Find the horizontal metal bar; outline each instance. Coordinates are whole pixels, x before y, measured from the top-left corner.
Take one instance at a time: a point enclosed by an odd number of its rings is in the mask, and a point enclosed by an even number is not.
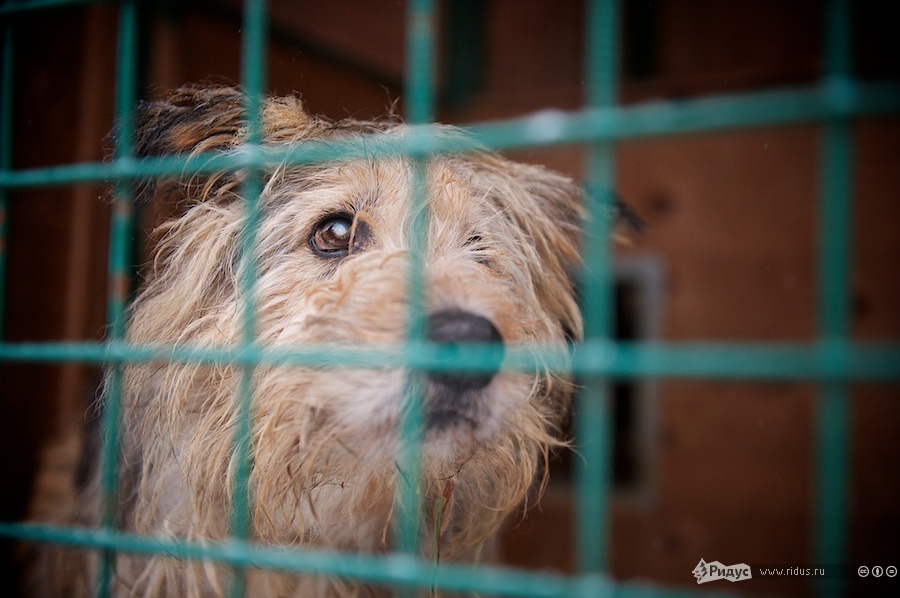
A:
[[[895,82],[860,84],[845,80],[808,87],[779,89],[742,94],[716,95],[688,100],[651,102],[622,107],[598,108],[575,112],[545,111],[521,118],[474,126],[469,129],[479,140],[491,147],[511,148],[657,137],[780,125],[796,125],[814,123],[841,117],[872,116],[900,111],[900,85]]]
[[[229,153],[158,157],[139,160],[125,158],[105,163],[85,163],[63,166],[0,172],[0,188],[17,188],[103,182],[230,170],[270,168],[287,164],[294,165],[373,157],[377,155],[422,157],[437,153],[476,151],[485,148],[501,149],[572,144],[594,141],[653,137],[773,125],[804,124],[840,117],[872,116],[900,111],[900,83],[855,84],[849,81],[832,81],[826,85],[670,102],[649,103],[625,107],[601,107],[572,112],[541,112],[519,118],[464,127],[470,135],[449,137],[426,126],[412,127],[406,136],[368,135],[362,144],[359,140],[340,142],[309,141],[296,146],[271,148],[246,146]]]
[[[625,596],[637,598],[678,598],[696,595],[689,591],[629,583],[616,583],[603,576],[568,577],[558,574],[484,565],[472,566],[448,563],[437,566],[406,554],[367,555],[320,550],[309,551],[257,545],[240,541],[215,544],[170,540],[110,531],[0,522],[0,536],[14,537],[25,541],[48,542],[91,549],[112,549],[123,552],[146,555],[158,554],[172,558],[215,561],[227,564],[272,569],[300,573],[335,576],[355,579],[370,584],[400,587],[438,588],[450,592],[476,592],[489,595],[537,598],[604,596]],[[723,598],[734,594],[703,592],[706,598]]]
[[[438,568],[409,555],[398,554],[374,556],[326,551],[305,551],[259,546],[246,542],[233,540],[223,544],[195,543],[114,532],[45,526],[0,523],[0,534],[14,536],[19,539],[81,546],[95,549],[107,549],[140,554],[157,554],[180,559],[205,559],[229,564],[306,573],[352,577],[368,583],[387,584],[403,587],[430,587],[435,583],[449,591],[483,591],[491,594],[542,597],[562,596],[566,594],[567,580],[563,576],[483,568],[475,569],[447,564]]]
[[[826,342],[817,344],[727,343],[623,343],[588,341],[569,352],[549,348],[506,348],[502,364],[504,370],[531,371],[540,366],[559,371],[624,378],[641,377],[816,381],[900,382],[900,343],[840,343]],[[0,343],[0,361],[93,363],[194,362],[205,364],[229,363],[241,365],[281,365],[340,368],[388,368],[402,366],[419,369],[451,371],[485,371],[494,369],[501,356],[500,348],[477,345],[457,347],[412,342],[395,345],[375,345],[357,348],[316,345],[287,349],[246,347],[136,346],[113,342],[109,343]]]
[[[0,5],[0,18],[8,16],[24,15],[32,13],[36,11],[47,9],[62,8],[90,4],[108,4],[114,0],[17,0],[13,0]]]

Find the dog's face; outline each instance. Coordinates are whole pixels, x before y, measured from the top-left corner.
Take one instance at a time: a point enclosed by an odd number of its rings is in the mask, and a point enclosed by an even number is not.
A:
[[[399,346],[408,334],[409,227],[411,220],[410,166],[406,160],[388,159],[318,167],[315,172],[286,173],[270,184],[265,204],[278,206],[265,216],[260,233],[261,252],[258,293],[261,340],[267,345]],[[546,269],[562,266],[560,254],[550,257],[559,264],[548,265],[517,218],[542,218],[546,215],[522,213],[522,196],[529,193],[500,163],[463,158],[434,159],[428,169],[428,217],[424,260],[426,336],[435,342],[456,343],[494,342],[511,347],[561,347],[567,330],[578,326],[572,312],[554,313],[545,296],[566,292],[567,280],[552,280]],[[477,374],[434,373],[426,377],[424,410],[427,454],[468,452],[475,443],[488,442],[512,427],[533,400],[550,400],[535,395],[548,381],[537,382],[534,375],[501,371]],[[327,413],[335,434],[356,451],[368,452],[374,439],[391,438],[405,391],[407,374],[402,369],[368,370],[348,369],[299,372],[297,384],[308,408]],[[552,398],[563,401],[564,392]],[[562,404],[551,408],[562,413]]]
[[[510,349],[563,348],[567,339],[580,336],[580,319],[569,274],[575,262],[581,191],[569,180],[538,167],[513,163],[490,154],[430,157],[425,168],[427,218],[415,220],[412,213],[412,164],[407,158],[389,157],[277,169],[266,176],[257,239],[256,325],[259,344],[281,348],[316,346],[400,348],[409,331],[410,226],[413,220],[425,222],[424,269],[425,337],[436,343],[490,343]],[[283,529],[309,528],[296,504],[309,502],[316,519],[327,519],[327,504],[353,503],[348,512],[360,516],[393,496],[398,419],[405,404],[408,374],[403,368],[306,367],[263,366],[255,374],[254,478],[260,535],[289,540]],[[567,407],[569,386],[550,371],[522,372],[490,369],[478,372],[427,372],[422,387],[424,430],[423,458],[426,493],[446,493],[446,479],[457,478],[457,494],[474,506],[509,510],[523,499],[556,436],[556,428]],[[240,194],[240,175],[223,175],[144,187],[145,200],[181,202],[181,214],[159,227],[153,268],[132,312],[130,341],[230,346],[240,341],[239,256],[245,212]],[[229,367],[175,366],[131,369],[130,418],[141,463],[174,452],[182,463],[205,462],[202,475],[186,475],[186,483],[210,483],[213,472],[229,466],[235,380]],[[143,155],[232,149],[241,143],[241,99],[235,90],[189,88],[178,91],[166,101],[143,106],[137,145]],[[316,121],[305,113],[295,98],[270,99],[263,112],[267,144],[300,144],[309,139],[340,138],[366,143],[372,133],[405,135],[404,125]],[[162,430],[174,446],[150,450]],[[473,543],[496,525],[491,523],[471,532]],[[314,532],[327,537],[326,525]]]

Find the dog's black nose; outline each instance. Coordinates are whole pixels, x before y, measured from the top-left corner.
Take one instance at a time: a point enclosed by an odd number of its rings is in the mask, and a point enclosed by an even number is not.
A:
[[[498,330],[490,320],[469,312],[458,310],[444,310],[432,314],[428,321],[428,338],[431,342],[452,345],[478,343],[494,343],[502,346],[503,339]],[[430,381],[458,394],[483,388],[488,385],[498,370],[501,359],[498,358],[489,368],[473,372],[457,371],[430,371],[427,376]]]

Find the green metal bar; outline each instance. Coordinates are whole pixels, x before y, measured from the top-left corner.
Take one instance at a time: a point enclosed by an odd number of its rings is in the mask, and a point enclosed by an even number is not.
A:
[[[847,553],[848,506],[850,490],[846,485],[849,479],[849,416],[847,382],[833,382],[822,386],[819,392],[817,419],[817,448],[815,514],[815,545],[816,563],[846,563]],[[841,596],[845,594],[844,579],[820,579],[818,583],[820,596]]]
[[[852,71],[852,13],[850,3],[846,0],[828,0],[825,11],[824,34],[825,45],[823,49],[824,63],[824,69],[826,76],[850,76]]]
[[[423,420],[424,374],[421,370],[409,369],[407,375],[403,405],[397,426],[401,448],[397,463],[396,512],[394,531],[396,548],[403,553],[418,554],[419,548],[422,503],[421,488],[421,445],[424,439]],[[406,119],[412,124],[424,124],[433,120],[434,110],[433,78],[435,23],[435,4],[433,0],[412,0],[407,7]],[[409,274],[407,308],[407,338],[409,343],[419,343],[425,339],[426,331],[425,270],[429,216],[427,170],[425,156],[412,159],[409,177],[411,216],[407,233],[409,248]]]
[[[129,292],[129,286],[132,220],[132,192],[125,181],[117,181],[113,205],[109,258],[109,286],[107,312],[108,336],[114,342],[125,338],[125,315]],[[134,0],[124,0],[120,3],[119,17],[116,80],[116,155],[119,160],[129,160],[133,153],[134,125],[133,109],[136,103],[137,11]],[[113,364],[108,375],[102,421],[103,437],[101,451],[100,476],[100,528],[108,530],[115,526],[118,512],[118,474],[123,373],[120,365]],[[106,550],[102,555],[97,582],[98,596],[107,597],[112,593],[111,583],[115,564],[115,550]]]
[[[850,248],[852,176],[852,137],[849,120],[841,116],[836,116],[826,121],[823,132],[819,188],[821,200],[819,215],[820,268],[819,289],[819,326],[822,337],[831,340],[842,340],[849,334],[849,309],[848,284],[850,280]],[[835,94],[852,85],[849,81],[850,74],[847,70],[849,58],[841,55],[849,51],[849,5],[841,0],[833,0],[829,3],[827,41],[828,71],[825,84],[833,89]]]
[[[436,31],[436,17],[434,0],[409,0],[407,12],[407,52],[406,56],[407,72],[405,89],[406,97],[406,117],[408,122],[415,124],[427,123],[434,121],[434,54]]]
[[[780,125],[803,125],[840,117],[876,116],[900,111],[900,86],[896,83],[860,84],[849,83],[686,100],[675,104],[661,102],[614,108],[590,108],[573,112],[541,112],[524,117],[469,126],[470,139],[450,139],[422,130],[401,139],[373,135],[364,148],[351,143],[308,142],[299,147],[263,148],[256,152],[206,154],[190,157],[173,156],[103,163],[87,163],[0,173],[0,187],[9,189],[87,183],[152,176],[180,175],[187,170],[201,174],[228,170],[365,158],[375,152],[388,156],[406,155],[412,157],[477,150],[486,146],[497,149],[570,145],[599,140],[616,140],[657,137]]]
[[[12,0],[0,6],[0,18],[7,17],[11,17],[23,14],[29,14],[40,10],[62,8],[87,4],[107,4],[114,0]]]
[[[823,343],[842,344],[850,333],[849,302],[851,255],[852,134],[850,121],[845,117],[838,117],[826,122],[823,129],[822,152],[820,167],[819,254],[819,333]],[[845,563],[848,555],[847,542],[849,495],[850,412],[847,380],[836,380],[822,385],[819,391],[816,502],[816,561],[823,563]],[[830,0],[825,8],[825,85],[833,87],[835,95],[851,86],[852,52],[850,3],[845,0]],[[841,579],[819,580],[819,593],[823,596],[842,596],[845,592],[845,582]]]
[[[107,311],[108,337],[118,341],[125,336],[125,314],[129,296],[129,282],[131,263],[132,203],[131,190],[126,181],[118,180],[115,187],[109,256],[109,271],[110,283]],[[137,10],[134,0],[122,0],[119,10],[119,35],[117,52],[116,91],[116,108],[115,151],[117,160],[127,162],[132,160],[134,139],[134,108],[136,104],[137,40]]]
[[[423,419],[424,374],[420,369],[410,368],[407,372],[403,405],[397,425],[401,449],[397,460],[398,476],[395,491],[397,504],[394,534],[396,547],[401,552],[417,554],[419,549],[420,515],[422,506],[421,485],[421,445],[424,439]],[[426,336],[425,319],[425,253],[427,245],[426,232],[428,218],[426,165],[423,160],[413,160],[411,164],[410,181],[410,198],[412,213],[408,231],[409,247],[409,274],[407,308],[407,346],[424,341]]]
[[[619,5],[615,0],[590,0],[587,7],[587,27],[585,34],[587,41],[585,82],[587,105],[594,107],[614,106],[618,99],[619,33]]]
[[[575,530],[578,570],[583,574],[598,574],[608,571],[610,532],[608,512],[611,477],[611,419],[609,413],[609,387],[607,378],[596,373],[587,377],[577,398],[575,439],[581,459],[576,460],[576,507]],[[611,271],[611,252],[609,240],[611,206],[614,198],[614,148],[611,140],[594,141],[587,148],[587,173],[586,198],[589,213],[583,243],[585,266],[582,283],[585,336],[589,342],[608,341],[613,333],[613,317]],[[588,42],[585,79],[588,105],[593,108],[608,108],[614,106],[617,100],[618,52],[618,3],[614,0],[592,0],[588,5],[586,38]]]
[[[248,127],[247,142],[251,146],[260,144],[262,140],[262,132],[261,109],[263,104],[266,78],[267,28],[267,0],[246,0],[245,4],[243,36],[242,41],[242,83],[246,97],[246,122]]]
[[[263,0],[246,0],[244,7],[242,47],[242,79],[245,98],[245,119],[247,137],[241,151],[253,153],[261,146],[263,139],[262,110],[264,99],[267,41],[267,2]],[[254,365],[241,365],[236,393],[237,425],[235,432],[234,483],[232,499],[231,535],[243,541],[252,534],[251,495],[250,480],[252,465],[252,410]],[[242,346],[254,346],[256,337],[256,304],[255,291],[257,276],[257,235],[261,212],[261,195],[263,191],[263,172],[259,169],[249,169],[242,187],[245,209],[245,220],[240,254],[241,274],[239,282],[241,306]],[[244,567],[235,568],[229,595],[236,598],[244,595],[246,588],[246,575]]]
[[[301,573],[324,574],[357,579],[367,583],[404,588],[430,588],[435,581],[445,591],[529,598],[560,598],[576,596],[597,596],[645,598],[678,598],[698,595],[694,591],[625,583],[617,584],[601,579],[582,580],[548,572],[539,573],[484,565],[473,567],[455,564],[446,564],[437,569],[431,564],[404,554],[392,554],[380,556],[324,551],[305,551],[255,545],[251,543],[236,541],[223,544],[202,544],[184,541],[174,541],[133,534],[39,525],[0,522],[0,534],[30,541],[49,542],[95,549],[109,549],[141,555],[164,555],[170,558],[216,561],[237,566],[246,566]],[[737,595],[703,591],[705,598],[722,598]]]
[[[900,345],[884,343],[831,344],[709,343],[623,343],[587,341],[573,355],[550,349],[538,355],[529,350],[508,349],[504,355],[504,368],[517,371],[532,371],[541,364],[555,370],[570,370],[577,374],[606,376],[614,378],[739,379],[751,381],[796,381],[837,380],[900,383]],[[0,344],[0,360],[15,362],[64,362],[94,364],[166,362],[181,363],[256,365],[262,364],[313,367],[387,368],[402,365],[415,369],[484,371],[493,369],[498,355],[496,349],[475,345],[457,351],[446,347],[411,342],[404,346],[373,345],[359,348],[336,349],[326,346],[310,345],[288,350],[263,349],[258,347],[213,349],[206,347],[141,345],[133,346],[112,342],[106,344],[82,343]]]

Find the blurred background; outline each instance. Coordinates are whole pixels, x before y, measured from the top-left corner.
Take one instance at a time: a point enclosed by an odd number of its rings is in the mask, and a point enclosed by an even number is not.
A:
[[[790,126],[623,142],[618,145],[616,178],[619,195],[647,221],[647,231],[635,244],[616,248],[617,335],[624,339],[671,341],[810,341],[816,328],[817,187],[820,133],[815,126]],[[615,488],[612,503],[612,574],[619,579],[698,588],[690,572],[701,558],[726,563],[814,563],[814,385],[638,379],[615,388]],[[623,2],[620,104],[629,104],[812,83],[821,75],[823,3],[811,0],[724,2],[709,0],[636,0]],[[512,117],[544,109],[576,109],[583,106],[584,4],[579,0],[447,0],[440,5],[438,120],[460,124]],[[16,18],[14,168],[21,169],[98,160],[109,154],[113,109],[117,9],[113,4],[48,10]],[[110,210],[104,187],[84,185],[16,191],[10,201],[5,342],[102,339],[105,319],[106,271]],[[271,0],[267,87],[276,94],[300,93],[309,111],[335,118],[366,118],[403,108],[405,1],[297,1]],[[863,119],[853,126],[852,331],[855,340],[900,340],[900,167],[900,118]],[[849,561],[900,566],[900,394],[897,387],[863,384],[852,386]],[[24,518],[42,447],[66,417],[81,417],[96,383],[96,371],[82,366],[2,363],[0,379],[0,519]],[[143,98],[188,82],[239,83],[241,11],[239,0],[167,0],[142,3],[140,81]],[[573,570],[571,453],[556,458],[542,504],[511,524],[499,548],[502,562],[533,569]],[[900,77],[900,53],[888,2],[853,2],[855,71],[862,80]],[[575,146],[509,153],[515,159],[544,164],[580,179],[584,152]],[[814,585],[801,577],[712,586],[731,591],[803,596],[815,593]],[[137,255],[154,214],[142,215],[135,240]],[[13,581],[16,567],[4,558],[0,578]],[[851,595],[863,595],[869,586],[850,584]]]

